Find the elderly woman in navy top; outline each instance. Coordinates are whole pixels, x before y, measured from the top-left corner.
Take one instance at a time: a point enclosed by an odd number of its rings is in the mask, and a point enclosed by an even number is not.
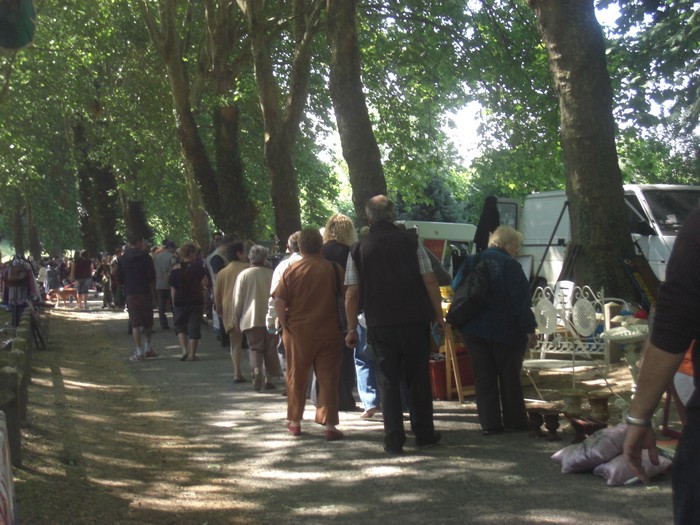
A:
[[[489,302],[485,310],[459,328],[471,356],[475,382],[477,410],[483,434],[488,435],[508,431],[528,430],[528,424],[520,378],[525,347],[534,347],[536,341],[535,332],[536,322],[531,309],[531,297],[528,282],[520,264],[513,258],[519,250],[523,235],[509,226],[501,225],[490,235],[487,249],[467,259],[455,278],[453,289],[457,288],[460,282],[477,263],[477,256],[488,264],[489,276]]]

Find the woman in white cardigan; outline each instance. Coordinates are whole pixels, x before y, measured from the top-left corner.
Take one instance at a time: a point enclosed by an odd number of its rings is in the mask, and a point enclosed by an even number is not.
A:
[[[241,272],[236,280],[234,289],[233,306],[236,324],[239,330],[245,334],[248,342],[254,389],[259,392],[263,387],[263,364],[264,366],[264,388],[268,390],[276,389],[271,378],[280,377],[282,373],[277,355],[277,335],[268,333],[266,323],[266,317],[273,270],[266,265],[268,250],[264,246],[254,245],[250,250],[248,257],[251,267]]]

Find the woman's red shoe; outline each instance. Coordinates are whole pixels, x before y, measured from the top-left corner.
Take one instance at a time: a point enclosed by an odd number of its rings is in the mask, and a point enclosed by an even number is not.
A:
[[[325,437],[327,441],[335,441],[343,439],[344,435],[343,433],[337,430],[326,430],[325,433]]]

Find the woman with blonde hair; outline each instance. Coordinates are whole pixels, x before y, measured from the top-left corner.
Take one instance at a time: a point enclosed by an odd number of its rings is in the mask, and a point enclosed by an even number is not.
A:
[[[323,235],[323,244],[321,252],[325,259],[337,263],[344,269],[346,265],[351,245],[357,242],[357,235],[353,221],[346,215],[338,213],[331,216],[326,223]],[[342,361],[338,386],[338,407],[340,411],[357,411],[356,401],[353,394],[356,381],[356,377],[354,357],[354,350],[343,346],[342,355]],[[312,387],[312,399],[315,400],[316,389]]]
[[[323,234],[323,238],[324,246],[329,243],[333,242],[344,246],[349,247],[357,241],[357,235],[353,221],[348,216],[338,213],[331,216],[326,223]],[[343,262],[342,266],[345,266],[345,262]]]
[[[487,249],[467,258],[459,270],[452,284],[453,290],[457,288],[464,278],[482,261],[487,264],[489,279],[489,301],[483,311],[463,325],[458,327],[471,357],[474,374],[478,417],[484,436],[506,431],[528,430],[528,424],[520,379],[523,357],[526,347],[533,347],[536,341],[535,332],[536,322],[532,312],[529,284],[520,264],[514,259],[522,242],[522,234],[509,226],[501,225],[490,235]]]

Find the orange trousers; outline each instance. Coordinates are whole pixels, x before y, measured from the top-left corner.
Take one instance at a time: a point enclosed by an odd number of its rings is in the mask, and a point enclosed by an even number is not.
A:
[[[335,425],[339,424],[338,405],[338,385],[342,355],[342,335],[330,336],[325,337],[316,330],[300,330],[301,333],[290,334],[287,330],[283,330],[283,335],[287,364],[287,372],[286,376],[288,404],[287,417],[289,421],[302,421],[307,395],[307,388],[312,367],[316,374],[319,387],[319,391],[315,416],[315,422],[324,425],[328,424]]]

